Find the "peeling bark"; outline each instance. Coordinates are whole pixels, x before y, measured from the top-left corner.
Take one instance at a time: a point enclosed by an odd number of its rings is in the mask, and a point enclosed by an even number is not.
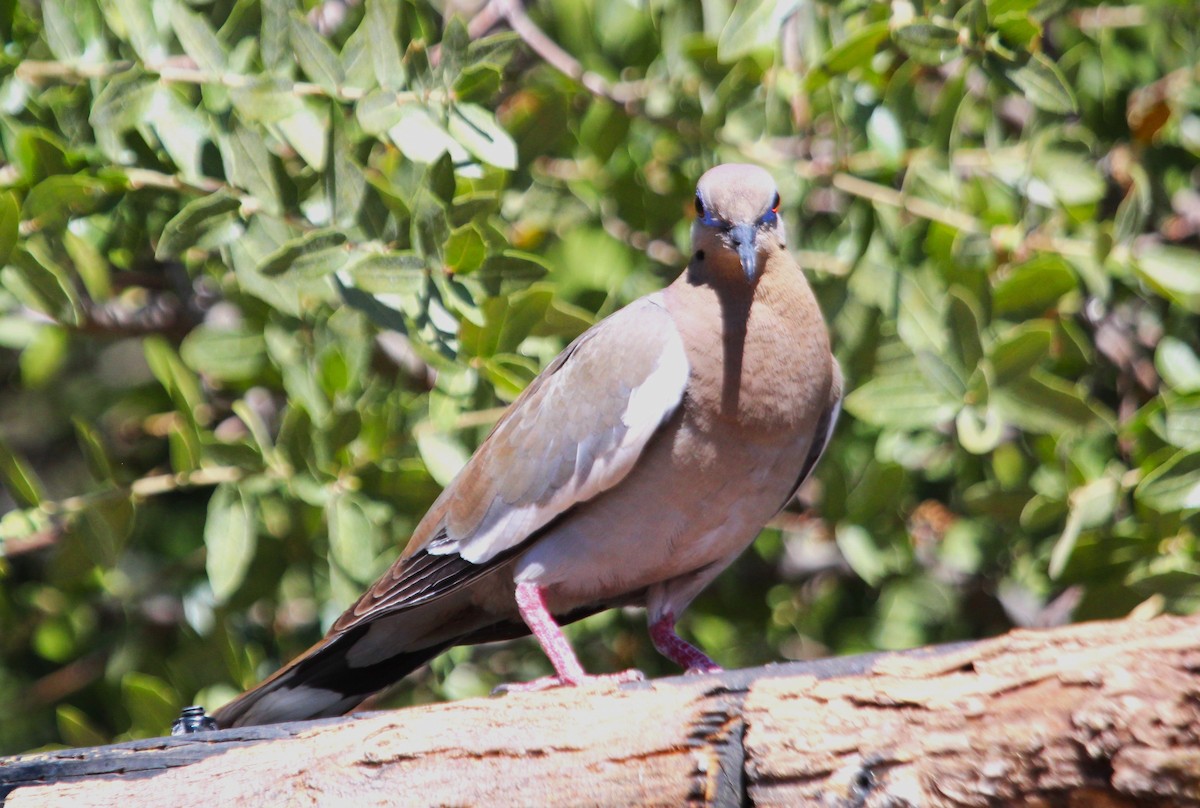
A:
[[[70,805],[120,806],[204,804],[503,805],[924,806],[1200,806],[1200,618],[1163,618],[1147,622],[1094,623],[1046,631],[1018,631],[996,639],[896,654],[876,654],[613,687],[605,685],[473,700],[342,718],[218,732],[0,759],[0,795],[11,808]]]

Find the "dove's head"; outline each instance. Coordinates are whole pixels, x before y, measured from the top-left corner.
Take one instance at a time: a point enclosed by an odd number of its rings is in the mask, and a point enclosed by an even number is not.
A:
[[[709,170],[699,179],[695,199],[696,218],[692,230],[692,246],[696,258],[717,267],[739,266],[746,280],[753,284],[761,274],[764,256],[770,251],[783,248],[786,242],[784,228],[779,216],[780,198],[775,182],[767,171],[757,166],[746,164],[723,164]]]

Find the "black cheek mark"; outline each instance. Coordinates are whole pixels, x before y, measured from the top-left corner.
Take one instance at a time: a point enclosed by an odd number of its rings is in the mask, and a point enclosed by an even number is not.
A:
[[[703,261],[705,257],[705,254],[703,250],[697,250],[693,258],[698,261]]]

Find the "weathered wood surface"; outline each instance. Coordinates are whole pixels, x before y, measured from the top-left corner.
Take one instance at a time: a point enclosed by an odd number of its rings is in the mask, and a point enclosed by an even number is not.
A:
[[[1200,618],[1160,618],[1152,621],[1095,623],[1044,631],[1019,631],[993,640],[908,652],[789,664],[701,677],[682,677],[621,687],[561,689],[355,716],[0,759],[0,795],[11,808],[38,806],[280,805],[519,806],[611,805],[832,806],[1200,806]]]

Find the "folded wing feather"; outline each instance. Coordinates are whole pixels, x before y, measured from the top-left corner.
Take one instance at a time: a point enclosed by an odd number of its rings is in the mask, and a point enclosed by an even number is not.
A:
[[[517,399],[418,526],[403,557],[333,626],[333,632],[446,595],[497,567],[539,530],[566,511],[616,485],[626,476],[653,435],[678,409],[688,382],[689,368],[682,341],[658,293],[627,306],[577,338]]]

